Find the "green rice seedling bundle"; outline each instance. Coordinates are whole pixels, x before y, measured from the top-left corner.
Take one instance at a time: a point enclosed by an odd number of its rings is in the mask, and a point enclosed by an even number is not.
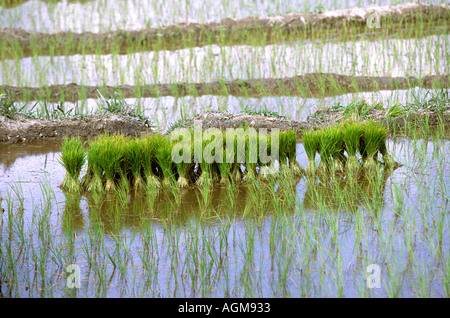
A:
[[[349,173],[356,172],[360,169],[361,165],[356,157],[357,152],[360,146],[360,141],[363,135],[363,124],[351,121],[347,121],[349,122],[344,123],[343,127],[344,131],[344,141],[346,152],[347,150],[348,157],[346,165],[346,168]]]
[[[295,159],[296,155],[296,145],[297,135],[294,129],[293,130],[285,131],[279,133],[279,151],[280,173],[281,175],[290,174],[292,173],[297,174],[300,172],[301,168]],[[288,169],[287,162],[288,164],[288,158],[291,169]]]
[[[178,163],[175,163],[177,169],[178,175],[177,183],[180,188],[185,188],[189,186],[189,176],[191,171],[194,167],[193,161],[194,157],[194,145],[193,141],[192,141],[194,137],[193,135],[193,131],[191,131],[191,140],[189,141],[183,140],[182,142],[185,146],[186,147],[182,147],[180,152],[180,156],[184,156],[184,150],[185,148],[190,149],[189,161],[187,162],[184,160]]]
[[[144,142],[142,139],[133,138],[127,140],[125,144],[125,152],[123,165],[126,167],[123,170],[124,175],[129,169],[131,173],[132,177],[132,185],[135,190],[143,189],[144,183],[142,178],[142,174],[145,163]]]
[[[306,172],[308,176],[314,175],[317,167],[316,166],[315,158],[316,154],[319,150],[321,138],[322,130],[310,130],[303,133],[303,140],[305,151],[307,155],[308,159],[308,163],[306,168]]]
[[[87,173],[83,179],[82,184],[84,189],[91,192],[104,192],[103,177],[103,171],[99,161],[100,156],[100,152],[102,151],[104,141],[105,141],[110,137],[107,135],[100,135],[89,143],[87,158],[88,158],[88,166]]]
[[[342,173],[344,170],[344,162],[345,158],[344,153],[345,149],[344,136],[344,130],[342,125],[337,125],[331,128],[330,127],[330,132],[328,136],[331,140],[331,144],[334,146],[330,148],[330,154],[333,159],[333,163],[332,168],[334,172]]]
[[[252,179],[256,177],[256,169],[258,161],[258,149],[259,139],[257,134],[255,134],[248,136],[247,134],[245,137],[245,163],[247,175],[248,180]]]
[[[127,141],[123,135],[115,135],[108,138],[105,138],[102,140],[100,152],[99,150],[97,161],[99,166],[103,171],[105,175],[106,180],[105,191],[109,192],[115,190],[115,177],[122,172],[121,168],[121,164],[124,159]]]
[[[269,169],[274,166],[272,162],[262,162],[261,159],[261,147],[266,147],[267,151],[266,153],[268,157],[271,157],[272,153],[271,152],[272,143],[271,145],[271,136],[269,135],[261,134],[259,135],[258,148],[258,153],[259,155],[258,160],[259,168],[260,168],[258,177],[261,179],[267,180],[268,178],[272,173]]]
[[[214,168],[213,163],[210,163],[205,160],[204,156],[202,156],[202,160],[199,163],[200,168],[201,170],[201,174],[195,183],[199,186],[211,186],[213,185],[214,177],[213,172],[214,174]],[[201,142],[201,145],[202,153],[205,154],[205,149],[211,141],[204,138],[201,138],[203,139],[199,141],[195,139],[194,138],[194,143],[197,142]],[[215,153],[210,154],[215,156]]]
[[[230,180],[230,175],[233,169],[234,157],[231,157],[232,154],[227,152],[227,149],[226,144],[227,146],[226,134],[223,134],[223,143],[224,147],[223,156],[222,162],[218,163],[218,168],[220,176],[220,182],[221,184],[225,184],[229,182]]]
[[[287,157],[289,161],[289,165],[292,171],[295,175],[297,175],[301,174],[302,170],[303,170],[298,162],[297,163],[296,156],[297,134],[298,133],[294,130],[289,130],[285,132],[287,145],[286,143],[286,145]]]
[[[155,156],[158,164],[161,170],[163,177],[163,182],[162,180],[164,186],[168,186],[175,182],[175,165],[172,158],[172,144],[171,139],[163,136],[158,137],[154,137],[158,139],[158,143]]]
[[[147,136],[143,137],[141,142],[143,154],[143,169],[146,181],[147,188],[150,189],[157,188],[160,186],[160,182],[158,178],[154,173],[154,168],[156,165],[156,149],[157,149],[161,139],[164,137],[158,134],[153,134],[155,135]]]
[[[243,137],[242,136],[238,136],[235,138],[233,138],[234,156],[232,167],[232,180],[237,183],[241,182],[242,179],[241,162],[239,162],[239,156],[238,151],[242,150],[238,148],[238,139]]]
[[[283,131],[279,133],[279,157],[280,169],[281,171],[281,166],[287,166],[288,151],[289,137],[286,133],[287,132]]]
[[[375,167],[376,163],[375,158],[377,154],[381,149],[385,149],[385,145],[387,136],[387,129],[382,125],[370,120],[364,123],[363,129],[364,131],[362,139],[364,149],[361,149],[363,154],[364,162],[364,168],[371,169]]]
[[[79,176],[86,157],[86,153],[84,149],[84,144],[80,137],[73,137],[71,138],[65,137],[62,144],[62,152],[59,161],[62,164],[66,170],[66,174],[62,183],[60,187],[65,190],[71,192],[76,193],[80,192],[81,188],[79,180]]]
[[[321,161],[319,166],[319,170],[322,175],[324,175],[330,172],[340,171],[343,170],[342,163],[339,159],[339,157],[344,147],[344,141],[342,129],[340,126],[333,126],[325,129],[321,135],[320,142],[319,152]]]

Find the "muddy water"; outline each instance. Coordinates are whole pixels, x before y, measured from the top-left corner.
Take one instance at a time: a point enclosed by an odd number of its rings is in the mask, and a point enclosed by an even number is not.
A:
[[[64,169],[57,163],[58,147],[53,144],[40,144],[13,146],[0,146],[0,175],[1,207],[8,210],[7,200],[15,201],[16,193],[23,197],[23,216],[26,230],[49,207],[52,249],[67,254],[67,242],[60,226],[68,220],[75,234],[72,244],[76,251],[70,261],[81,266],[83,281],[81,289],[69,290],[65,286],[67,276],[57,258],[48,257],[47,266],[48,276],[43,284],[31,260],[21,261],[17,272],[21,288],[10,293],[6,279],[0,282],[2,294],[6,296],[116,296],[199,297],[286,296],[335,297],[340,293],[345,297],[360,296],[366,285],[365,268],[372,263],[380,265],[383,285],[380,289],[365,289],[366,296],[385,297],[393,276],[401,279],[397,295],[405,297],[420,296],[419,280],[423,278],[431,296],[445,297],[442,259],[448,258],[450,226],[448,198],[450,185],[450,161],[446,155],[450,152],[450,140],[435,141],[420,139],[414,140],[402,138],[388,141],[388,149],[396,161],[404,164],[383,181],[379,197],[379,208],[372,210],[370,192],[361,195],[354,210],[348,211],[333,207],[333,193],[323,192],[332,214],[320,214],[322,208],[307,200],[311,188],[303,178],[293,187],[295,199],[292,207],[285,207],[282,213],[267,212],[258,218],[244,217],[251,209],[248,193],[243,189],[236,193],[236,206],[233,212],[221,205],[227,200],[222,188],[214,190],[212,204],[220,217],[201,215],[202,209],[196,204],[195,193],[188,192],[181,195],[181,205],[167,205],[167,198],[163,196],[163,204],[150,209],[145,198],[130,196],[125,205],[119,205],[120,220],[114,215],[118,205],[112,200],[98,204],[85,197],[68,204],[64,195],[57,186],[64,178]],[[99,216],[104,233],[104,248],[117,263],[120,258],[125,264],[126,271],[121,271],[105,258],[106,287],[100,287],[94,268],[89,267],[83,249],[95,244],[86,232]],[[0,244],[6,244],[8,215],[3,212]],[[297,145],[297,159],[304,168],[307,161],[302,144]],[[42,248],[36,229],[26,231],[35,244],[33,248]],[[220,265],[216,264],[206,251],[208,247],[216,250]],[[142,256],[149,249],[150,272],[146,272]],[[135,231],[143,222],[150,234],[144,240],[142,231]],[[114,242],[119,237],[127,248],[127,256]],[[443,254],[437,254],[433,247],[441,241]],[[329,218],[335,214],[339,221],[335,228]],[[318,241],[316,247],[309,247],[308,238]],[[435,226],[439,221],[443,224],[441,235]],[[47,197],[42,189],[53,189]],[[288,279],[283,282],[283,273],[286,269]],[[362,233],[362,241],[358,236],[359,226]],[[336,275],[342,279],[340,283],[335,280]],[[92,257],[98,254],[94,247]],[[176,215],[167,220],[169,214]]]
[[[28,31],[38,31],[48,33],[62,31],[85,32],[83,31],[98,32],[123,29],[132,30],[138,30],[149,27],[159,27],[177,23],[190,23],[195,22],[200,23],[217,22],[225,18],[243,18],[251,16],[274,16],[286,14],[292,12],[314,12],[317,4],[312,1],[269,1],[244,3],[240,0],[222,1],[192,1],[185,5],[181,5],[175,0],[164,1],[160,0],[150,2],[141,0],[123,1],[60,1],[48,4],[42,1],[26,1],[21,5],[14,8],[9,8],[0,7],[0,21],[2,21],[2,27],[10,27],[21,28]],[[352,0],[346,1],[326,0],[320,2],[326,10],[333,10],[356,7],[366,8],[372,5],[372,1],[358,1]],[[410,2],[382,0],[377,2],[378,6],[392,5]],[[433,0],[426,3],[441,4],[440,0]]]
[[[105,85],[113,86],[122,85],[135,85],[182,82],[189,83],[201,83],[224,80],[291,77],[311,73],[333,73],[356,76],[412,76],[421,77],[431,75],[448,75],[450,35],[444,34],[410,39],[382,38],[376,41],[362,40],[351,42],[342,42],[300,41],[281,45],[220,47],[215,45],[198,48],[168,51],[137,53],[125,55],[82,55],[55,57],[42,56],[25,58],[18,60],[0,60],[0,85],[39,87],[49,85],[75,83],[88,86]]]

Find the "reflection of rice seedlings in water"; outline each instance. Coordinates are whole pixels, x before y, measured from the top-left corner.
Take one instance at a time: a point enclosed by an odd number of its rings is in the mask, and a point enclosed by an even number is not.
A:
[[[305,151],[307,155],[308,159],[308,163],[306,169],[306,174],[309,176],[313,176],[317,169],[315,160],[316,152],[318,152],[320,144],[320,140],[321,136],[319,135],[322,133],[320,130],[314,131],[316,130],[311,130],[303,132],[303,140]]]
[[[156,188],[160,186],[160,182],[158,178],[154,175],[153,171],[153,167],[156,163],[156,150],[158,146],[159,139],[163,136],[155,134],[156,135],[147,136],[143,137],[142,141],[143,155],[143,168],[146,181],[146,185],[149,190]]]
[[[66,170],[66,174],[62,183],[60,187],[65,190],[67,190],[70,192],[80,192],[81,188],[80,183],[78,178],[85,160],[86,156],[82,140],[78,137],[72,138],[65,137],[62,146],[62,151],[61,156],[59,162],[63,165]]]
[[[344,142],[346,150],[348,157],[346,165],[347,172],[351,174],[357,173],[361,166],[357,158],[356,159],[356,154],[359,148],[360,144],[360,140],[363,134],[363,129],[361,124],[353,121],[348,121],[343,125],[344,131]]]
[[[161,169],[163,176],[163,185],[168,186],[175,181],[174,167],[174,163],[172,159],[172,145],[170,139],[160,135],[159,140],[158,147],[156,151],[156,159],[158,164]]]

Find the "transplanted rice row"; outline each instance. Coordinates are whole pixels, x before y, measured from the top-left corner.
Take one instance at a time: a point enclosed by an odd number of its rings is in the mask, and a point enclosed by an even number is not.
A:
[[[257,179],[263,180],[280,175],[284,177],[301,177],[305,174],[310,177],[317,175],[325,178],[346,175],[355,175],[362,167],[365,172],[377,169],[377,155],[382,153],[384,166],[391,167],[395,164],[387,152],[386,146],[387,128],[373,121],[359,122],[349,121],[329,127],[303,132],[303,142],[309,160],[305,172],[296,159],[297,131],[291,130],[278,132],[278,157],[272,157],[273,136],[250,134],[233,136],[233,140],[227,140],[225,133],[221,140],[216,137],[196,139],[192,130],[188,130],[191,138],[182,141],[172,140],[170,136],[155,134],[139,138],[120,135],[102,135],[89,142],[87,150],[83,149],[83,144],[79,138],[66,138],[63,143],[62,162],[67,171],[67,175],[61,187],[68,192],[112,192],[125,179],[128,186],[136,190],[155,189],[162,185],[166,187],[177,186],[181,188],[196,186],[212,186],[216,183],[226,184],[230,182],[239,183],[243,179],[249,181]],[[78,179],[85,157],[89,158],[87,172],[80,185]],[[175,145],[183,160],[174,161],[174,149]],[[274,158],[279,162],[279,171],[272,171]],[[315,159],[317,152],[322,160],[317,169]],[[194,156],[196,149],[200,150],[202,155],[200,160]],[[362,163],[356,157],[361,157]]]

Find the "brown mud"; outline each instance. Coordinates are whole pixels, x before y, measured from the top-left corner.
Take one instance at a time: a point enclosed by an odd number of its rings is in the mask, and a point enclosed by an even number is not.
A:
[[[75,119],[49,120],[27,119],[19,114],[14,120],[0,115],[0,144],[9,144],[39,141],[54,141],[61,140],[66,136],[80,136],[86,139],[92,138],[105,132],[113,133],[118,132],[131,136],[138,136],[152,132],[145,121],[122,115],[112,114],[110,115],[93,115]],[[304,130],[325,127],[345,119],[343,111],[332,111],[327,109],[317,111],[314,117],[321,120],[301,121],[289,120],[283,117],[277,118],[258,115],[219,113],[209,113],[201,114],[191,120],[186,121],[181,127],[194,127],[194,120],[201,121],[202,129],[215,128],[223,129],[231,128],[252,127],[256,129],[266,128],[268,132],[275,128],[282,130],[296,129],[300,139]],[[389,127],[393,134],[406,134],[410,127],[425,127],[431,129],[441,126],[448,132],[450,127],[450,109],[443,112],[420,111],[392,118],[387,118],[384,111],[373,109],[365,118],[380,122]]]
[[[314,129],[329,126],[341,121],[350,118],[344,115],[344,111],[333,111],[329,109],[322,109],[317,111],[313,117],[320,118],[320,120],[314,120],[301,121],[291,120],[281,117],[282,118],[269,117],[261,115],[211,113],[200,114],[195,118],[184,123],[183,127],[194,127],[194,120],[201,121],[202,129],[214,128],[225,129],[229,128],[252,127],[256,129],[266,128],[268,132],[275,128],[282,130],[287,130],[294,129],[298,132],[298,136],[301,138],[303,130]],[[419,127],[425,123],[431,128],[443,125],[446,129],[450,127],[450,109],[443,112],[421,111],[411,113],[396,117],[388,118],[384,111],[372,109],[364,119],[370,119],[382,123],[394,131],[401,134],[404,130],[413,126]],[[361,118],[353,118],[357,120],[364,120]]]
[[[211,95],[224,96],[228,95],[246,97],[279,96],[299,96],[304,98],[334,96],[350,93],[389,90],[407,89],[417,87],[430,89],[435,88],[450,88],[450,75],[434,76],[426,76],[420,79],[415,77],[386,77],[350,76],[331,73],[313,73],[294,77],[278,78],[270,78],[201,83],[177,83],[136,86],[125,85],[121,86],[84,86],[73,83],[65,85],[52,85],[38,88],[24,87],[0,86],[0,93],[5,93],[11,100],[18,101],[45,100],[49,102],[67,101],[71,102],[88,98],[99,98],[98,90],[105,96],[112,96],[117,92],[123,98],[145,97],[150,98],[155,98],[167,96],[173,96],[177,97]]]
[[[227,18],[220,21],[204,24],[192,23],[188,24],[182,23],[159,28],[149,28],[137,31],[117,31],[97,33],[86,32],[82,33],[64,32],[49,34],[36,32],[30,33],[21,29],[9,28],[0,30],[0,58],[16,58],[39,55],[107,54],[111,53],[120,54],[156,50],[172,50],[216,44],[221,45],[264,45],[306,39],[326,39],[330,38],[343,39],[362,34],[382,36],[399,33],[408,37],[423,36],[424,31],[442,26],[446,29],[438,33],[448,32],[450,17],[450,7],[444,4],[440,5],[417,3],[409,3],[395,6],[347,9],[311,14],[291,14],[273,17],[251,17],[240,19]]]
[[[106,132],[111,133],[120,133],[130,136],[135,136],[150,132],[150,129],[146,121],[119,114],[110,114],[106,115],[93,115],[74,118],[68,118],[56,120],[31,119],[21,115],[16,115],[14,119],[0,115],[0,143],[12,144],[24,142],[45,141],[61,140],[66,136],[79,136],[86,139],[92,138],[98,135]]]

